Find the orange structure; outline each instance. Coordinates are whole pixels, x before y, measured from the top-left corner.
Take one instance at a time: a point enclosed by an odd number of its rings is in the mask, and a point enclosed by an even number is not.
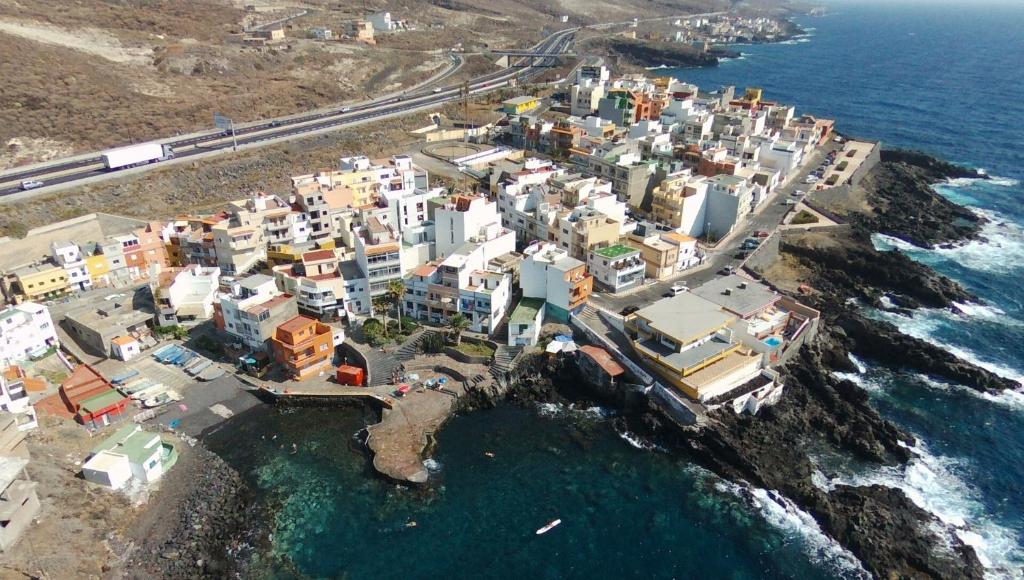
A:
[[[299,315],[283,323],[277,327],[271,341],[276,361],[282,365],[292,379],[303,380],[319,374],[326,366],[330,365],[333,357],[333,334],[330,326],[308,317]]]

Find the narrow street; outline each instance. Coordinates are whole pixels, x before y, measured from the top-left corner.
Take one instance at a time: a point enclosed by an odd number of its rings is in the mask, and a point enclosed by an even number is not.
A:
[[[803,183],[806,176],[819,166],[829,151],[839,148],[832,140],[811,153],[810,160],[785,184],[777,188],[753,214],[748,215],[744,222],[716,248],[707,251],[707,260],[705,264],[692,270],[678,274],[669,279],[648,284],[637,290],[619,296],[596,291],[590,298],[591,303],[600,308],[617,313],[628,307],[643,307],[656,301],[666,294],[673,284],[681,283],[691,288],[701,285],[717,277],[723,268],[730,265],[738,267],[741,261],[735,257],[744,240],[756,231],[761,230],[771,233],[778,229],[784,217],[794,206],[784,205],[791,193],[798,189],[807,191],[815,186]]]

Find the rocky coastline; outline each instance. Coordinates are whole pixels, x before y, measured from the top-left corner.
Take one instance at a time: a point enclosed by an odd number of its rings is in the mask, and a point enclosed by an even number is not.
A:
[[[816,485],[810,449],[823,445],[872,465],[900,465],[914,458],[914,438],[878,415],[864,390],[852,382],[837,378],[832,371],[856,372],[850,353],[896,370],[921,373],[987,392],[1020,387],[1016,383],[967,362],[927,342],[902,334],[895,326],[866,317],[860,310],[865,305],[911,313],[920,307],[956,309],[958,303],[977,302],[977,298],[957,283],[898,252],[881,252],[873,248],[871,233],[881,232],[926,247],[978,238],[984,219],[936,194],[930,187],[937,182],[960,177],[982,177],[978,173],[913,152],[887,152],[861,184],[871,210],[846,214],[850,226],[827,233],[787,231],[780,243],[780,258],[801,272],[801,282],[813,289],[798,299],[822,311],[821,331],[815,343],[807,346],[783,368],[787,391],[781,402],[753,417],[738,416],[727,410],[713,411],[711,427],[675,435],[679,445],[689,450],[698,461],[728,479],[779,492],[813,516],[823,530],[851,551],[875,577],[983,578],[984,569],[973,549],[956,538],[936,517],[913,503],[901,490],[878,486]]]
[[[142,579],[157,578],[173,579],[247,577],[253,555],[260,553],[266,542],[264,519],[252,491],[239,473],[218,456],[200,444],[183,452],[176,469],[171,470],[162,481],[160,495],[128,531],[134,546],[125,562],[121,577]]]

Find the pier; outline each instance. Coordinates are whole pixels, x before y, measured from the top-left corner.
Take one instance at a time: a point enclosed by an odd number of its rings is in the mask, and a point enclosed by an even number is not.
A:
[[[381,418],[379,422],[368,426],[366,444],[373,454],[373,466],[381,475],[396,481],[421,484],[428,480],[429,474],[422,463],[434,442],[434,435],[453,413],[457,400],[466,393],[467,382],[475,387],[484,386],[487,381],[492,381],[487,365],[462,363],[444,355],[419,355],[405,364],[405,381],[401,383],[409,385],[410,391],[398,397],[398,384],[363,387],[339,385],[322,377],[300,382],[292,381],[266,383],[250,379],[246,381],[257,388],[262,397],[278,404],[328,404],[360,399],[380,406]],[[444,378],[445,384],[441,387],[428,388],[425,384]]]

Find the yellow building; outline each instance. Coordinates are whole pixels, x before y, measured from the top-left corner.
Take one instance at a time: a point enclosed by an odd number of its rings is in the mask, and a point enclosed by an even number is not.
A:
[[[108,275],[110,271],[110,265],[105,255],[101,254],[85,256],[86,266],[94,286],[100,286],[105,285],[108,281]]]
[[[521,114],[536,108],[540,105],[540,100],[532,96],[520,96],[503,101],[502,106],[502,110],[506,113],[516,115]]]
[[[43,301],[65,293],[69,290],[67,271],[62,268],[50,263],[43,263],[19,268],[11,274],[11,289],[13,294],[29,301]]]
[[[725,393],[758,375],[762,367],[763,356],[744,343],[737,327],[738,317],[721,309],[715,304],[691,293],[683,293],[676,296],[660,300],[628,317],[626,323],[627,329],[636,338],[632,341],[634,350],[663,378],[691,399],[703,402]]]

